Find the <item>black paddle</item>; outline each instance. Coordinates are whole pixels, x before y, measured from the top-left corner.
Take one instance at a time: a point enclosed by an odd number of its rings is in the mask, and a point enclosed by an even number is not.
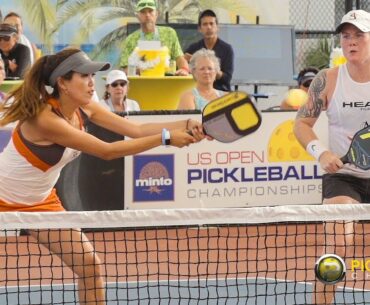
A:
[[[341,160],[344,163],[351,163],[364,170],[370,169],[370,125],[358,131],[353,137],[351,144],[348,151],[345,156],[342,157]]]

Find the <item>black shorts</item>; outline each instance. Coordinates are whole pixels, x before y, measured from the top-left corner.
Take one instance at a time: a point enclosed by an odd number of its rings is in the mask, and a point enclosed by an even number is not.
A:
[[[323,199],[327,199],[338,196],[347,196],[352,198],[356,200],[361,203],[370,203],[370,179],[359,178],[351,175],[341,174],[324,174],[322,179],[323,195]]]

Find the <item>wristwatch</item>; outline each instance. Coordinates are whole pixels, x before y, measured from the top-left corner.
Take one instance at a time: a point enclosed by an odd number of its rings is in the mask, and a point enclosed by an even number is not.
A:
[[[165,129],[162,129],[162,145],[166,146],[170,145],[170,133],[167,129],[163,128]]]

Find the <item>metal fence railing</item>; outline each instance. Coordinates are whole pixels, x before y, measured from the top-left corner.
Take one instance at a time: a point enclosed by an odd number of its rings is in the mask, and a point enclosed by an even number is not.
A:
[[[346,11],[346,1],[342,0],[328,0],[324,1],[306,0],[290,0],[290,24],[294,26],[296,31],[296,66],[297,72],[307,66],[315,66],[320,69],[329,66],[330,53],[333,47],[338,46],[339,43],[337,35],[335,33],[335,28]]]

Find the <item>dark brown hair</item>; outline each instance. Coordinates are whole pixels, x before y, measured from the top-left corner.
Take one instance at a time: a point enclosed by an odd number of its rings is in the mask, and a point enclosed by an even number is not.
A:
[[[10,12],[3,18],[5,19],[11,17],[16,17],[22,20],[21,16],[15,12]]]
[[[319,71],[319,69],[315,67],[307,67],[303,69],[299,72],[297,79],[298,83],[298,85],[301,85],[302,83],[303,77],[304,77],[306,73],[311,72],[315,74],[316,75]]]
[[[203,11],[199,14],[198,21],[198,26],[201,26],[202,20],[202,18],[207,17],[213,17],[215,18],[216,24],[218,24],[218,20],[216,15],[214,11],[209,9],[207,9]]]

